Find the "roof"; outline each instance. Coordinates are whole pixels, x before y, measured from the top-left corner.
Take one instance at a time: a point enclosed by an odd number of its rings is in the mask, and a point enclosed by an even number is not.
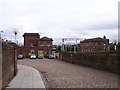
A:
[[[39,33],[25,33],[24,32],[23,37],[26,36],[39,36]]]
[[[98,37],[97,38],[87,39],[86,39],[82,41],[81,42],[81,43],[86,42],[92,42],[105,41],[110,39],[105,39]]]
[[[52,41],[54,40],[51,38],[49,38],[45,36],[43,37],[39,40],[47,41],[51,40]]]

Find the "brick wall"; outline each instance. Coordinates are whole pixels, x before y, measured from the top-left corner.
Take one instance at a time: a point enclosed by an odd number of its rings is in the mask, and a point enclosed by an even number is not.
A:
[[[16,74],[17,70],[17,63],[16,59],[17,61],[16,55],[16,51],[13,46],[7,43],[8,42],[3,42],[2,45],[2,87],[3,89],[6,85],[7,87],[7,83],[8,85],[9,83],[13,78]]]
[[[0,40],[0,90],[2,89],[2,44]]]
[[[86,53],[74,53],[62,52],[61,55],[62,57],[60,58],[64,61],[75,64],[80,65],[81,65],[94,68],[103,70],[119,74],[120,72],[119,73],[120,69],[119,71],[120,66],[119,62],[120,58],[120,52],[114,51],[112,52],[98,52],[90,53],[92,52]]]
[[[36,46],[38,46],[38,42],[40,38],[39,33],[26,33],[22,36],[24,37],[24,46],[27,47],[31,47],[31,45]]]

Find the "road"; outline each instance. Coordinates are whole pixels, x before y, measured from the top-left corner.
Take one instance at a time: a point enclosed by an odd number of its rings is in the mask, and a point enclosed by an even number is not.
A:
[[[94,69],[86,67],[76,65],[65,62],[59,60],[53,59],[35,59],[33,60],[29,59],[26,59],[22,60],[18,60],[18,64],[20,64],[28,66],[35,68],[42,74],[42,78],[44,82],[46,87],[49,88],[118,88],[118,75],[116,74],[111,73]]]

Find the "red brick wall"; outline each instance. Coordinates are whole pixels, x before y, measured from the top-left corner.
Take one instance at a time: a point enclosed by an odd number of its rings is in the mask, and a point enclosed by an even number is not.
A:
[[[39,38],[40,40],[39,36],[33,36],[35,35],[31,36],[33,35],[29,36],[24,36],[24,46],[29,47],[30,47],[30,46],[32,42],[33,46],[37,46],[38,44]]]
[[[16,74],[17,70],[17,63],[16,59],[17,61],[16,56],[16,51],[13,46],[5,42],[3,42],[2,45],[2,85],[3,89],[8,83],[9,85],[9,83],[13,78]]]
[[[120,66],[119,62],[120,58],[120,51],[108,51],[106,52],[95,52],[79,53],[75,53],[63,52],[62,51],[60,55],[62,60],[68,62],[75,64],[86,66],[94,68],[103,70],[115,73],[120,74],[120,68],[119,70]]]

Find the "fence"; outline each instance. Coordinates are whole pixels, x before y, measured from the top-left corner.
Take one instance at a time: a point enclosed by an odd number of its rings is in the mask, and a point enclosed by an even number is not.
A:
[[[119,74],[120,64],[119,65],[120,56],[120,52],[118,51],[114,52],[116,51],[111,51],[113,52],[102,52],[86,53],[75,53],[63,52],[62,51],[60,55],[62,60],[73,64],[81,65],[94,68],[103,70]]]

